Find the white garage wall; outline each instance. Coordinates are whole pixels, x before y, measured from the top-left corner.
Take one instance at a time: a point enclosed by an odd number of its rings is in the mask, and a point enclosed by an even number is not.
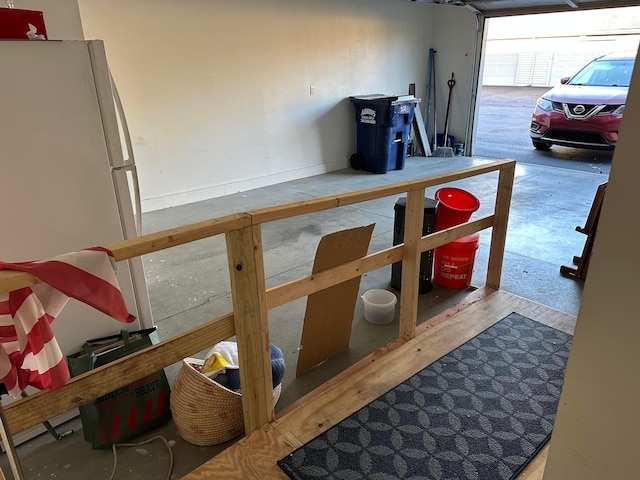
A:
[[[455,136],[455,142],[466,143],[466,154],[470,154],[470,141],[471,129],[467,128],[474,113],[468,107],[474,101],[471,93],[475,91],[474,84],[477,75],[475,65],[476,36],[481,44],[482,32],[477,33],[482,26],[477,20],[475,14],[468,9],[459,7],[440,7],[437,11],[437,20],[434,24],[433,36],[434,46],[437,50],[436,59],[437,119],[438,131],[443,132],[449,89],[446,83],[454,72],[455,84],[452,90],[449,134]],[[477,48],[479,52],[482,45],[478,43]]]
[[[424,91],[431,25],[436,7],[397,0],[331,0],[320,2],[290,0],[217,2],[209,0],[178,2],[171,0],[78,0],[86,39],[103,38],[110,64],[126,110],[139,169],[144,211],[149,211],[347,167],[355,146],[355,123],[353,109],[347,96],[371,93],[406,94],[409,82],[417,83],[418,92]]]

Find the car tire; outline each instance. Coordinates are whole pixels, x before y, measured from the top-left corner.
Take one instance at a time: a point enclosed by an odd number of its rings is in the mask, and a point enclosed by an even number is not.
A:
[[[533,145],[535,149],[543,151],[549,151],[552,145],[545,142],[542,142],[534,140],[532,140]]]

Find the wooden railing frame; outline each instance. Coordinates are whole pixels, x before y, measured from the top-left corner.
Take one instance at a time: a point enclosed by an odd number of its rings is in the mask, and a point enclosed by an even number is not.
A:
[[[513,160],[503,160],[396,184],[229,215],[106,245],[120,261],[225,233],[234,311],[126,357],[73,378],[63,387],[54,391],[42,391],[8,405],[4,408],[5,428],[15,434],[181,360],[235,335],[239,351],[245,430],[249,433],[274,419],[271,390],[271,376],[267,314],[270,309],[401,260],[403,261],[399,338],[406,340],[415,337],[420,261],[420,253],[487,228],[493,228],[488,262],[486,285],[493,289],[499,289],[515,165]],[[407,197],[405,220],[404,243],[368,255],[360,259],[268,289],[265,285],[261,225],[268,222],[405,193]],[[426,188],[499,171],[494,214],[422,237],[423,204]],[[39,283],[38,279],[25,273],[0,270],[0,293]]]

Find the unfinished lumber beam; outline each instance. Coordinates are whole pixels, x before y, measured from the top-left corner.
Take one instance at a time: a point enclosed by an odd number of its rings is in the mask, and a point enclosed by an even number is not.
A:
[[[407,200],[405,213],[404,244],[402,262],[402,274],[401,278],[402,288],[400,295],[400,325],[399,337],[407,340],[414,338],[416,326],[419,281],[421,254],[421,243],[423,227],[425,188],[407,191]]]
[[[273,395],[266,293],[261,228],[259,224],[226,233],[227,252],[232,291],[232,296],[239,361],[245,431],[249,433],[274,420]]]
[[[507,226],[515,172],[515,163],[500,170],[497,189],[494,212],[494,223],[492,233],[487,269],[486,285],[496,291],[500,286],[504,252],[506,242]]]

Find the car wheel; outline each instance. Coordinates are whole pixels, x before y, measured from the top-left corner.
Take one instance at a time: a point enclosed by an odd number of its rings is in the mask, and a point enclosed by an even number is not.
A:
[[[364,159],[362,155],[358,153],[354,153],[350,158],[350,166],[355,170],[361,170],[364,166]]]
[[[545,151],[549,151],[552,145],[545,142],[543,142],[532,140],[533,145],[535,149]]]

